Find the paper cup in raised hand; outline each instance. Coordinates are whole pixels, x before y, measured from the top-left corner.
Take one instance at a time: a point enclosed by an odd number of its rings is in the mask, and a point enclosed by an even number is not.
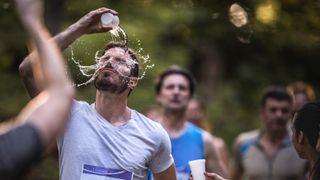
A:
[[[191,173],[193,177],[194,180],[205,180],[204,171],[205,173],[205,159],[197,159],[199,160],[195,160],[189,161],[189,165],[191,169]]]

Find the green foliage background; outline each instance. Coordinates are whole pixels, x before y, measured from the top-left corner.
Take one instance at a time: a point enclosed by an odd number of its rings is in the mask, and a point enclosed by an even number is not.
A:
[[[155,104],[154,96],[153,83],[157,75],[172,64],[177,64],[191,71],[198,81],[198,94],[204,97],[208,104],[208,119],[212,128],[212,133],[223,138],[230,147],[236,135],[241,132],[259,127],[260,123],[258,114],[260,95],[263,88],[271,84],[279,84],[285,86],[289,83],[299,80],[305,81],[313,85],[318,93],[320,75],[319,71],[320,39],[320,1],[302,0],[285,0],[280,2],[269,0],[242,0],[236,1],[249,13],[249,25],[242,28],[236,28],[229,20],[229,8],[235,1],[225,0],[221,1],[217,0],[126,0],[46,0],[46,21],[53,34],[62,30],[89,11],[102,6],[112,8],[119,12],[120,24],[129,37],[130,46],[134,49],[143,48],[142,55],[149,55],[151,60],[155,67],[147,72],[146,77],[142,80],[129,98],[130,106],[141,111],[150,105]],[[4,120],[15,116],[29,100],[18,75],[18,65],[27,53],[25,34],[15,14],[13,2],[8,0],[0,0],[0,78],[1,82],[0,91],[0,119]],[[77,40],[72,46],[75,58],[85,65],[90,65],[94,63],[94,55],[96,51],[102,48],[107,41],[111,40],[109,32],[95,35],[86,35]],[[268,3],[273,4],[276,10],[275,20],[267,24],[257,20],[256,8]],[[48,175],[44,175],[35,170],[30,179],[58,179],[55,160],[41,166]],[[95,94],[93,86],[79,87],[77,98],[93,102]],[[70,66],[72,76],[77,83],[85,81],[76,67],[71,61],[71,47],[64,52]],[[241,37],[251,42],[247,43],[240,41]],[[202,49],[210,49],[203,53]],[[209,54],[216,51],[215,55]]]

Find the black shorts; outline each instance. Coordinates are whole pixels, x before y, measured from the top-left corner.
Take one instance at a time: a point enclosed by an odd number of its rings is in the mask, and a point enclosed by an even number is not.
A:
[[[8,180],[15,179],[20,179],[27,171],[30,166],[36,161],[40,158],[43,149],[40,137],[38,132],[33,126],[29,124],[25,124],[6,133],[0,136],[0,180],[4,179]]]

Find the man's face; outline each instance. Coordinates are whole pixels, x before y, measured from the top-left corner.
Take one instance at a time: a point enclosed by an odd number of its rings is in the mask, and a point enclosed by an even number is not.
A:
[[[190,88],[188,80],[182,75],[178,74],[173,74],[166,76],[163,80],[162,86],[158,95],[157,98],[161,105],[168,109],[177,110],[185,109],[187,105],[190,98]]]
[[[280,101],[272,98],[268,98],[265,103],[264,107],[262,107],[261,111],[261,115],[266,129],[273,132],[281,132],[286,131],[287,123],[290,117],[291,111],[291,106],[290,102],[286,100],[282,100]]]
[[[100,90],[109,91],[113,93],[121,93],[127,89],[128,87],[128,83],[130,75],[131,69],[134,65],[133,61],[130,56],[128,52],[125,52],[125,50],[121,48],[115,47],[117,48],[112,48],[106,51],[104,55],[100,58],[97,73],[97,77],[95,78],[95,82],[94,82],[97,89]]]

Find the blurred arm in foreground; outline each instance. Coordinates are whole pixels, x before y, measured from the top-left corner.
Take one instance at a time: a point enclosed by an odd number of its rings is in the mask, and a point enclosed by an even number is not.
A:
[[[100,19],[101,15],[107,12],[116,15],[118,14],[114,10],[103,7],[98,9],[97,9],[90,12],[84,16],[76,22],[68,27],[68,28],[55,36],[50,40],[55,42],[61,50],[65,49],[77,39],[83,35],[96,33],[107,32],[113,28],[109,27],[103,27],[100,23]],[[34,76],[32,72],[32,67],[31,62],[32,54],[28,55],[19,66],[19,71],[25,86],[31,98],[35,97],[41,91],[41,87],[36,84]]]
[[[36,0],[16,0],[16,3],[18,15],[31,40],[29,47],[33,52],[30,64],[34,69],[30,68],[36,80],[34,83],[39,87],[43,87],[39,95],[30,101],[14,120],[9,123],[1,125],[0,145],[0,179],[20,179],[27,170],[41,155],[46,146],[55,139],[58,133],[64,129],[74,94],[74,90],[66,75],[64,61],[62,55],[54,41],[48,41],[51,37],[46,28],[41,20],[41,9],[40,2]]]

